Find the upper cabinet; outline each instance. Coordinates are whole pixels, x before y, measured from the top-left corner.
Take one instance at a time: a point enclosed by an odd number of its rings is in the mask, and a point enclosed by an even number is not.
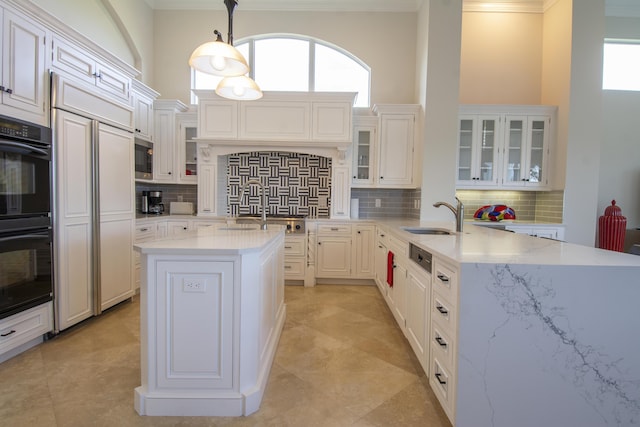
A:
[[[199,139],[213,141],[242,141],[249,145],[269,147],[275,141],[281,144],[292,146],[308,145],[312,142],[346,148],[352,144],[352,107],[355,94],[343,92],[331,93],[318,93],[266,92],[262,99],[250,102],[232,101],[219,97],[210,91],[196,91],[199,100],[198,109],[198,119]]]
[[[153,142],[154,128],[154,117],[153,102],[160,94],[137,80],[133,80],[133,89],[132,98],[134,110],[134,137],[151,142]]]
[[[461,115],[459,119],[458,146],[458,166],[457,175],[458,185],[473,187],[481,186],[485,188],[498,186],[498,167],[500,132],[500,115]]]
[[[49,125],[48,110],[48,82],[46,46],[48,31],[40,24],[14,11],[0,8],[2,15],[2,72],[0,88],[0,113],[47,126]]]
[[[187,113],[181,113],[177,114],[177,118],[176,127],[177,131],[176,148],[176,158],[178,162],[179,172],[178,181],[182,184],[188,183],[193,184],[197,184],[197,117],[195,112],[189,112]]]
[[[420,109],[419,105],[398,104],[400,105],[376,105],[373,110],[376,116],[356,115],[355,120],[354,139],[352,156],[353,163],[352,186],[364,188],[418,188],[418,179],[416,175],[417,167],[416,145],[417,137],[417,120]]]
[[[156,100],[154,103],[154,120],[155,130],[153,164],[153,181],[161,183],[178,183],[182,166],[178,158],[176,144],[178,134],[176,128],[177,118],[177,114],[187,110],[187,106],[178,100]]]
[[[457,189],[518,189],[545,190],[550,188],[549,163],[553,144],[554,126],[557,107],[543,106],[529,106],[469,105],[460,107],[458,142]]]
[[[129,76],[103,61],[77,45],[60,37],[56,36],[53,40],[53,58],[52,65],[54,70],[73,78],[82,81],[99,89],[103,94],[111,96],[127,102],[131,100],[131,90],[132,80]]]

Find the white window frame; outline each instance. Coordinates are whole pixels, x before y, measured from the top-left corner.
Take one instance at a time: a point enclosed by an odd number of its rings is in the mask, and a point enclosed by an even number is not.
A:
[[[640,91],[640,40],[614,39],[605,39],[603,47],[603,90],[632,91]],[[615,84],[610,82],[611,75],[607,72],[610,67],[606,60],[605,50],[607,45],[633,45],[638,50],[639,54],[634,60],[633,63],[629,62],[625,68],[633,71],[629,72],[625,72],[626,76],[619,76],[623,79],[627,79],[623,83],[617,82]],[[634,56],[627,55],[624,59],[629,60]]]
[[[255,42],[259,40],[281,38],[302,40],[309,43],[309,83],[308,92],[315,92],[315,47],[319,44],[336,51],[345,56],[367,71],[368,79],[367,85],[368,89],[367,97],[365,105],[357,105],[360,107],[369,107],[371,102],[371,68],[363,61],[345,49],[322,40],[307,36],[297,34],[277,33],[272,34],[265,34],[239,39],[233,44],[237,47],[248,43],[248,51],[247,60],[250,66],[249,76],[255,80],[254,70],[252,66],[255,60]],[[196,72],[192,67],[191,72],[191,87],[195,89],[196,76]],[[192,104],[197,103],[197,98],[192,91],[191,100]],[[358,95],[359,101],[362,101],[361,97]]]

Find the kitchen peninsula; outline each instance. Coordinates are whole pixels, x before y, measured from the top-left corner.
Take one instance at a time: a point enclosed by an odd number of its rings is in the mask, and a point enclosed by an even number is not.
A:
[[[141,386],[135,389],[135,409],[141,415],[184,416],[232,416],[249,415],[259,409],[286,313],[284,302],[284,227],[272,225],[262,231],[257,224],[235,225],[217,224],[181,236],[134,245],[142,258],[141,313]]]

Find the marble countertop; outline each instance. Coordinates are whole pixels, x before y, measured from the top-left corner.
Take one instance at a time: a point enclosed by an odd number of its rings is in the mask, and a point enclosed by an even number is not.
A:
[[[134,244],[134,249],[144,254],[208,255],[235,255],[255,251],[260,251],[276,237],[284,234],[285,226],[268,224],[267,230],[260,230],[256,224],[226,224],[222,223],[217,225],[198,229],[177,236],[164,238],[149,242]]]
[[[475,225],[471,222],[466,222],[461,233],[449,235],[416,235],[403,230],[403,227],[425,227],[444,228],[451,231],[455,229],[451,223],[413,220],[390,219],[376,221],[388,227],[391,232],[401,238],[410,241],[431,252],[460,263],[528,264],[544,265],[609,266],[623,266],[640,267],[640,256],[601,249],[509,232],[480,225]]]

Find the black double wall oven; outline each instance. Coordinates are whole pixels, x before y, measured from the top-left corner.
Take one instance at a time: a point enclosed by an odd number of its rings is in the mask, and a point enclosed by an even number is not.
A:
[[[52,162],[51,129],[35,124],[0,115],[0,319],[4,318],[52,300],[53,291],[52,226],[51,204],[52,196]]]

